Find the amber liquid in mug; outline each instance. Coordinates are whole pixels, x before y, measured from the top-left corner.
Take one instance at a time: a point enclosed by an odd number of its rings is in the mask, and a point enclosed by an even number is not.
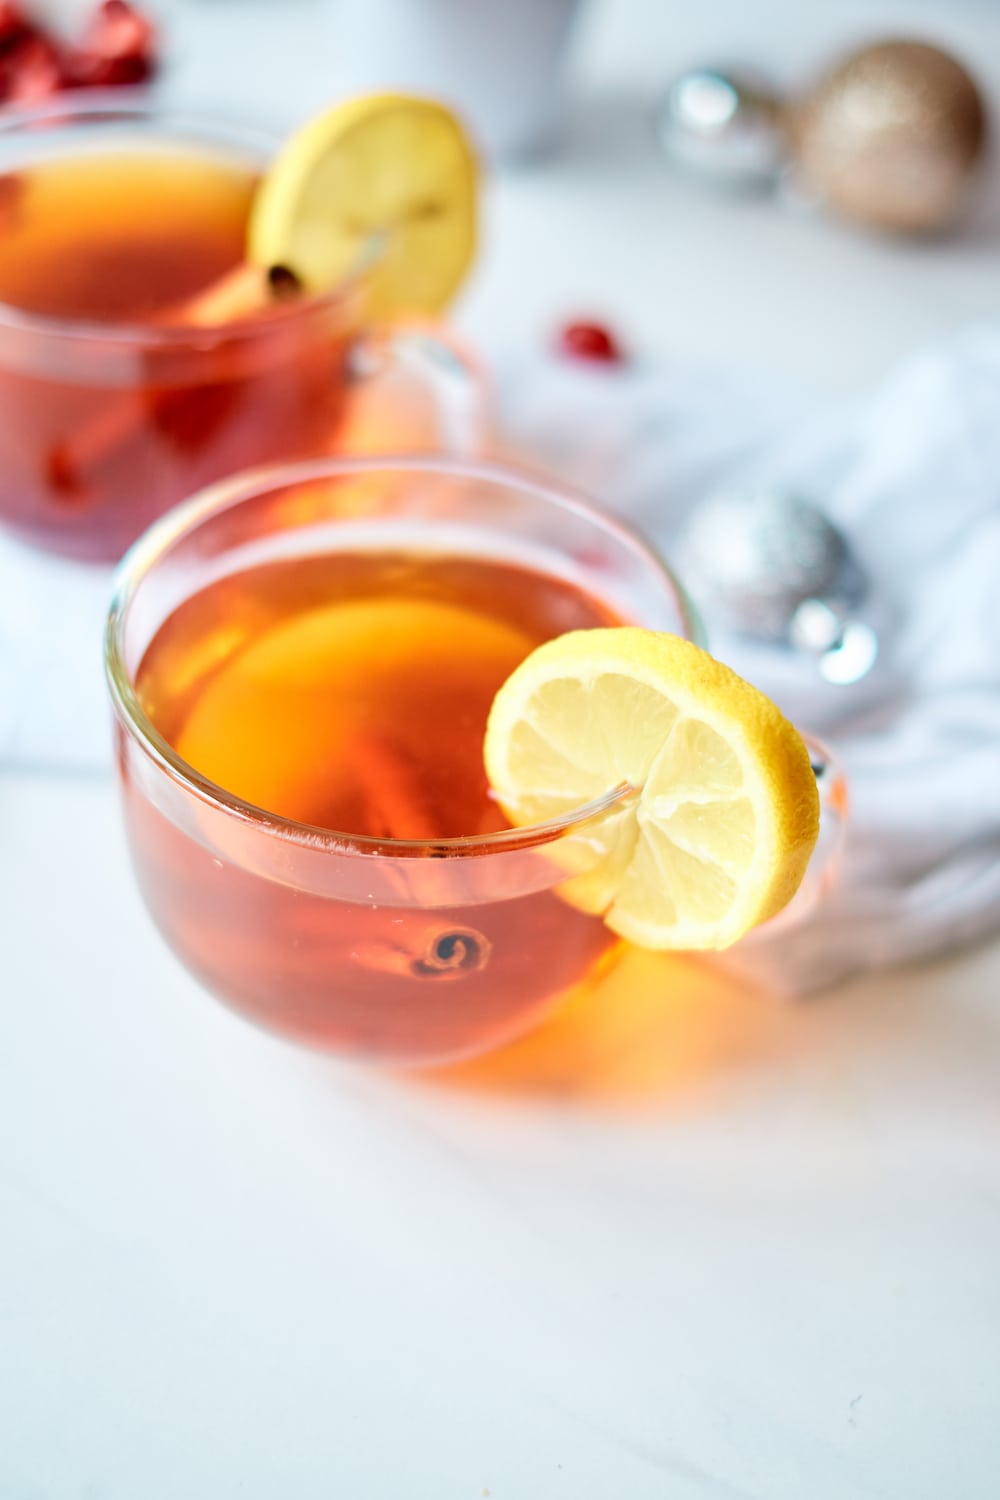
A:
[[[257,177],[240,163],[206,155],[139,154],[83,156],[42,162],[26,171],[0,175],[0,227],[4,252],[0,262],[0,302],[45,317],[110,324],[144,322],[201,291],[242,259],[246,224]]]
[[[242,341],[197,331],[167,349],[115,342],[116,330],[175,321],[176,312],[243,259],[246,224],[257,175],[244,160],[179,148],[58,157],[0,176],[0,301],[11,313],[0,312],[0,521],[46,547],[84,557],[115,557],[158,514],[216,478],[254,463],[319,452],[335,426],[342,399],[344,342],[318,321],[291,329],[287,318]],[[18,312],[57,323],[16,328]]]
[[[276,561],[212,584],[169,617],[152,640],[137,675],[137,693],[157,729],[190,764],[231,793],[289,819],[347,833],[420,840],[492,832],[507,825],[488,788],[481,756],[485,724],[494,693],[518,662],[541,641],[569,629],[619,622],[614,614],[571,583],[509,563],[472,558],[363,552]],[[245,833],[238,861],[176,829],[126,784],[136,863],[148,900],[173,947],[208,984],[269,1027],[343,1050],[410,1059],[476,1050],[517,1029],[532,1014],[591,973],[614,942],[601,923],[578,913],[549,890],[433,910],[369,902],[360,859],[351,899],[324,899],[253,871],[253,831]],[[424,859],[415,875],[431,894],[445,862]]]

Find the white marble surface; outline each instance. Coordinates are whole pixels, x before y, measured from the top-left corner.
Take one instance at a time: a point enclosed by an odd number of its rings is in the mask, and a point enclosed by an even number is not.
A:
[[[0,779],[0,1489],[3,1500],[176,1500],[176,1496],[308,1500],[610,1500],[994,1500],[1000,1467],[1000,944],[860,983],[795,1008],[745,990],[694,964],[633,959],[595,1000],[489,1061],[431,1080],[349,1071],[268,1040],[208,1001],[162,949],[133,891],[109,783],[7,774]],[[885,15],[975,45],[981,67],[1000,59],[1000,14],[984,5],[718,5],[696,21],[680,6],[613,0],[592,6],[574,63],[583,91],[567,151],[534,168],[502,173],[493,187],[490,243],[463,309],[464,326],[483,342],[542,340],[564,311],[606,311],[642,350],[753,363],[834,391],[851,390],[918,345],[995,309],[999,244],[986,230],[940,250],[901,248],[706,195],[665,177],[642,145],[635,100],[676,63],[743,47],[752,32],[788,72]],[[280,9],[286,20],[275,75],[292,26],[317,5],[186,2],[177,23],[219,28],[238,10],[248,38]],[[633,104],[595,144],[594,127],[624,78],[632,81]],[[171,86],[197,90],[195,53]],[[321,87],[316,65],[295,99]]]
[[[847,1497],[992,1500],[1000,1458],[998,1099],[1000,949],[866,983],[796,1008],[732,988],[693,965],[676,965],[654,999],[646,959],[625,967],[597,1001],[479,1066],[433,1082],[345,1070],[265,1038],[208,1001],[164,953],[134,895],[107,785],[0,781],[4,963],[0,1081],[2,1318],[0,1492],[6,1500],[175,1500],[179,1496],[467,1500],[573,1496],[573,1500],[842,1500]]]

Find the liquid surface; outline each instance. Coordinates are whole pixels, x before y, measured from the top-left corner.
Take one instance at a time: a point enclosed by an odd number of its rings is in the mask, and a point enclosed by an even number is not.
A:
[[[0,324],[5,304],[74,325],[71,339],[49,330],[0,339],[0,522],[30,543],[81,558],[115,560],[155,517],[218,478],[258,464],[322,453],[337,443],[349,394],[345,366],[357,325],[356,298],[304,318],[262,318],[249,339],[206,338],[204,330],[135,351],[112,340],[85,337],[79,319],[100,329],[188,322],[189,303],[244,259],[245,228],[255,183],[253,162],[180,145],[169,150],[134,145],[129,153],[56,158],[0,178]]]
[[[257,177],[247,166],[220,156],[135,151],[131,154],[93,154],[56,159],[0,176],[0,234],[4,246],[0,264],[0,300],[28,312],[52,317],[114,323],[143,321],[194,295],[244,258],[245,228]]]
[[[490,832],[506,825],[489,792],[482,763],[484,727],[494,694],[515,666],[541,641],[564,631],[618,622],[604,606],[566,582],[506,563],[401,553],[335,555],[275,562],[217,582],[187,602],[162,626],[145,655],[136,682],[141,701],[156,727],[194,768],[230,792],[277,815],[343,832],[418,840]]]

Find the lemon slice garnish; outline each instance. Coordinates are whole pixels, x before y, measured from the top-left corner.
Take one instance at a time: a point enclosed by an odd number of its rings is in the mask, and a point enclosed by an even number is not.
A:
[[[634,794],[551,849],[570,877],[562,891],[574,904],[603,915],[611,930],[643,947],[659,949],[716,949],[726,947],[786,905],[800,885],[819,832],[819,798],[808,750],[800,734],[765,695],[702,650],[682,638],[633,627],[574,631],[541,645],[524,660],[496,694],[488,723],[484,751],[488,778],[508,817],[517,826],[557,817],[627,782]]]
[[[476,241],[477,162],[468,140],[455,116],[435,101],[388,93],[362,97],[338,105],[302,126],[282,147],[256,192],[248,228],[248,258],[258,266],[286,265],[312,293],[328,291],[370,262],[370,312],[377,317],[439,313],[453,298],[473,258]]]
[[[517,628],[439,600],[362,598],[318,606],[244,643],[234,642],[231,657],[214,669],[208,690],[197,699],[173,739],[179,754],[199,772],[247,802],[281,816],[315,823],[326,799],[334,815],[353,781],[382,777],[370,759],[386,734],[406,750],[417,699],[436,701],[426,675],[432,671],[452,687],[441,691],[443,705],[454,699],[463,683],[462,665],[473,659],[498,679],[530,649],[530,637]],[[415,808],[391,831],[398,837],[431,837],[435,829],[421,830]],[[424,763],[436,764],[442,747],[424,746]],[[376,786],[391,813],[391,786]],[[440,735],[446,738],[453,732],[445,714],[441,714]]]

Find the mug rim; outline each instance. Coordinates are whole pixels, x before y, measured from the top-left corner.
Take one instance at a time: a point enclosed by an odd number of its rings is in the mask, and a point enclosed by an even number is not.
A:
[[[174,545],[196,531],[207,521],[271,490],[328,478],[378,472],[420,472],[506,485],[557,507],[610,533],[656,575],[675,606],[686,638],[704,645],[704,630],[698,611],[677,576],[650,542],[638,530],[608,512],[580,491],[510,464],[436,454],[399,454],[322,458],[257,466],[208,486],[155,521],[126,552],[117,567],[104,632],[104,672],[117,719],[129,736],[159,768],[194,796],[219,811],[295,843],[337,854],[363,854],[402,858],[481,856],[488,853],[546,845],[633,797],[634,789],[627,781],[551,820],[491,832],[426,839],[405,839],[344,832],[287,818],[240,798],[192,767],[160,733],[142,707],[125,660],[124,635],[130,606],[142,582]]]
[[[216,328],[158,325],[151,322],[129,321],[110,323],[83,318],[65,318],[25,311],[0,298],[0,336],[7,331],[25,336],[132,349],[173,349],[205,346],[207,342],[253,340],[347,302],[358,293],[381,247],[374,241],[363,254],[356,269],[329,290],[276,303],[265,322],[251,317],[238,318]],[[62,120],[70,131],[81,122],[126,123],[130,120],[158,123],[202,138],[208,143],[228,141],[258,149],[263,160],[282,143],[278,132],[244,121],[162,102],[141,89],[117,88],[88,90],[84,95],[61,94],[35,104],[17,106],[0,113],[0,149],[6,138],[20,136],[48,123],[58,126]]]

